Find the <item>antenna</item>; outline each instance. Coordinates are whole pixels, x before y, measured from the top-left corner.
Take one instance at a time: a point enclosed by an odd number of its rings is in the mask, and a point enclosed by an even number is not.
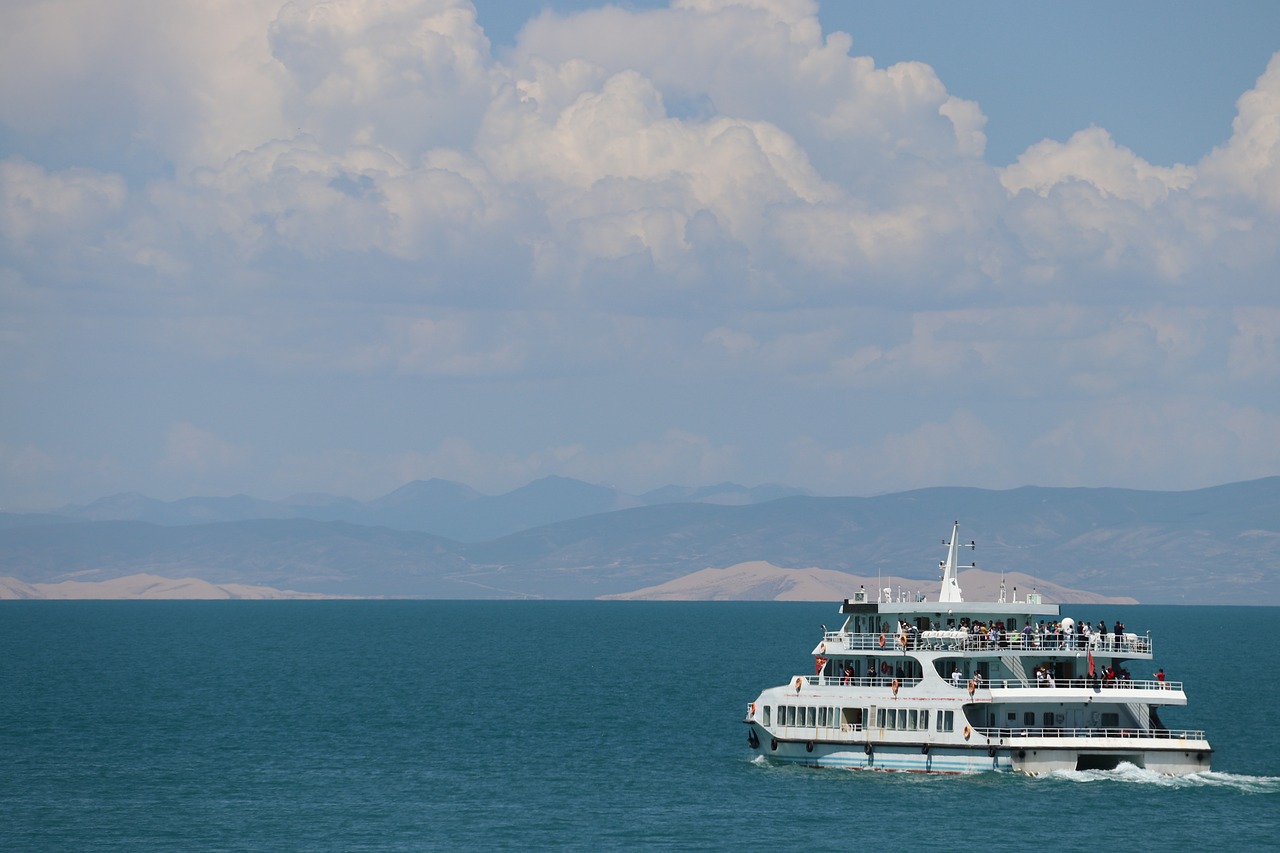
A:
[[[939,602],[962,602],[961,590],[958,584],[958,549],[962,547],[976,548],[976,542],[960,543],[957,538],[958,530],[958,520],[953,523],[953,530],[950,542],[943,542],[948,548],[946,560],[940,563],[942,570],[942,581]],[[976,568],[976,564],[971,563],[970,567]]]

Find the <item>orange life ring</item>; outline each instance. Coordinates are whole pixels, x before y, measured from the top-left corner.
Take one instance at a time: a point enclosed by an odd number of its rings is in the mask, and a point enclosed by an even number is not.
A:
[[[898,642],[901,647],[906,648],[908,644],[908,636],[906,632],[902,632],[898,637]]]
[[[971,729],[969,725],[964,726],[963,735],[966,740],[967,740],[971,737]]]
[[[802,689],[804,678],[797,676],[795,680],[795,689],[797,693]]]
[[[968,692],[972,698],[976,690],[977,685],[975,679],[970,679],[968,683]]]
[[[756,703],[752,702],[753,703],[749,703],[749,717],[754,719],[756,710]]]
[[[894,678],[891,684],[892,693],[896,696],[899,690],[900,684],[899,680],[896,678]]]
[[[819,647],[818,654],[821,655],[825,655],[826,649],[825,642],[821,642]]]
[[[884,648],[886,644],[886,636],[883,632],[879,637],[879,644],[880,648]]]

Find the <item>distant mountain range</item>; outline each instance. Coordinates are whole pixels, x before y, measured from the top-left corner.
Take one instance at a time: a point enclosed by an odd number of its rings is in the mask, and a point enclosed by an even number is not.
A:
[[[931,488],[874,497],[814,497],[780,487],[746,488],[730,484],[700,490],[666,489],[635,496],[565,478],[546,478],[501,496],[484,496],[463,485],[436,480],[415,482],[372,502],[331,496],[298,496],[275,503],[242,496],[166,502],[125,494],[43,514],[0,514],[0,574],[27,585],[112,581],[139,574],[195,579],[223,587],[268,587],[300,594],[450,598],[567,598],[632,597],[653,587],[650,597],[716,597],[761,597],[758,571],[718,576],[715,583],[671,584],[700,571],[762,561],[782,570],[828,570],[885,584],[919,588],[936,580],[938,559],[953,518],[961,519],[961,537],[978,541],[975,561],[987,573],[1020,573],[1057,588],[1156,603],[1280,604],[1280,476],[1185,492],[1030,487],[1001,491],[956,487]]]
[[[273,519],[306,519],[325,522],[340,521],[352,524],[426,533],[462,542],[480,542],[556,522],[623,509],[673,503],[703,503],[719,505],[747,505],[806,493],[774,484],[749,488],[728,482],[698,489],[669,486],[638,496],[568,478],[550,476],[504,494],[489,497],[459,483],[437,479],[414,481],[378,499],[364,502],[347,497],[322,494],[299,494],[280,501],[266,501],[243,495],[227,497],[194,497],[168,502],[133,493],[116,494],[82,506],[72,505],[27,519],[27,524],[42,518],[48,521],[138,521],[165,526]],[[13,523],[11,516],[0,515],[0,525]]]

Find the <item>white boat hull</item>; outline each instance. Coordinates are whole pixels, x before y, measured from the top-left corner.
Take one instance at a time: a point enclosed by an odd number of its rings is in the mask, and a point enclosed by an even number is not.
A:
[[[770,761],[812,767],[948,774],[966,774],[988,772],[1015,772],[1031,775],[1087,769],[1113,770],[1121,764],[1129,764],[1167,775],[1184,775],[1209,771],[1211,752],[1201,743],[1165,741],[1158,746],[1113,738],[1092,739],[1089,744],[1042,743],[992,742],[955,745],[890,743],[886,742],[836,743],[817,741],[778,741],[761,727],[753,725],[752,749]]]

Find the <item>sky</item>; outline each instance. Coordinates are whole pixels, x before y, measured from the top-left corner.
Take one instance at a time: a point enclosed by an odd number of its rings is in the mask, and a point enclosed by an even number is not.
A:
[[[1280,474],[1280,3],[813,2],[809,0],[681,0],[608,4],[583,0],[9,0],[0,7],[0,510],[43,509],[128,491],[159,498],[244,493],[272,500],[310,491],[372,499],[412,480],[443,477],[494,495],[553,474],[639,493],[668,484],[778,483],[827,495],[868,495],[931,486],[1075,486],[1181,490]]]

